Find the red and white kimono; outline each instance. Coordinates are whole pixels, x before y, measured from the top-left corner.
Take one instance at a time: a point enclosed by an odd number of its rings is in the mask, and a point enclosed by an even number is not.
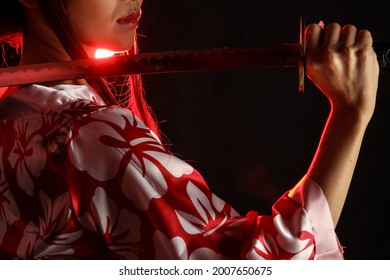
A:
[[[343,253],[334,231],[328,205],[318,185],[307,176],[294,188],[281,197],[273,206],[273,216],[262,216],[253,210],[242,217],[228,204],[212,193],[201,176],[193,167],[169,153],[161,144],[158,138],[128,109],[105,105],[96,94],[84,86],[64,85],[49,87],[33,85],[19,90],[0,101],[0,259],[343,259]]]

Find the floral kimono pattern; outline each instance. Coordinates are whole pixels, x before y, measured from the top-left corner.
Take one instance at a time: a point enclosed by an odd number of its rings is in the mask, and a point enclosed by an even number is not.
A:
[[[259,259],[343,259],[343,254],[335,233],[327,203],[318,185],[307,176],[290,191],[285,193],[273,206],[273,215],[263,216],[254,211],[241,216],[228,204],[211,192],[200,174],[190,165],[169,153],[154,134],[128,109],[106,105],[88,87],[64,85],[49,87],[33,85],[21,89],[0,101],[0,259]]]

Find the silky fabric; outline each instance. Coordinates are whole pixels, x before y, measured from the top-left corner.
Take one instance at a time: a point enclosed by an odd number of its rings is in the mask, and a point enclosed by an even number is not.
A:
[[[108,106],[87,86],[61,85],[53,87],[31,85],[18,90],[0,101],[0,259],[281,259],[343,259],[343,252],[334,230],[328,205],[319,186],[308,175],[273,204],[272,215],[267,216],[251,211],[243,215],[234,210],[229,204],[211,192],[201,175],[189,164],[171,154],[161,143],[160,139],[129,110],[115,106]]]

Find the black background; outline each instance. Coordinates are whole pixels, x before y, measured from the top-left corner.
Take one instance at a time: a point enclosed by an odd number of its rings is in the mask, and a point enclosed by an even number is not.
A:
[[[329,104],[325,97],[307,80],[305,94],[298,94],[298,71],[294,68],[266,69],[170,74],[144,76],[146,96],[160,122],[160,127],[169,140],[171,150],[181,158],[188,161],[201,172],[213,191],[231,204],[243,214],[252,209],[268,214],[275,199],[293,185],[305,174],[314,153],[329,110]],[[143,16],[139,27],[141,52],[164,50],[195,49],[222,47],[248,47],[265,44],[278,44],[286,42],[299,42],[299,15],[305,15],[308,23],[322,21],[326,23],[337,22],[343,25],[352,23],[359,29],[370,29],[375,41],[390,41],[390,13],[385,1],[307,1],[203,0],[193,1],[173,0],[169,1],[145,0],[143,6]],[[389,108],[390,73],[381,72],[376,112],[368,128],[346,205],[336,230],[345,249],[347,259],[390,259],[389,208],[388,204],[389,188]]]
[[[279,196],[300,180],[307,170],[313,156],[329,111],[328,100],[307,80],[304,94],[298,94],[298,71],[294,68],[270,68],[246,70],[153,75],[143,76],[147,99],[160,122],[160,127],[170,145],[171,151],[197,168],[205,178],[213,192],[231,204],[243,215],[250,209],[269,215],[272,205]],[[299,41],[299,16],[306,15],[307,23],[323,21],[327,23],[337,22],[343,25],[351,23],[356,25],[358,29],[370,29],[375,41],[390,41],[390,10],[384,1],[310,1],[206,0],[144,0],[142,17],[138,31],[141,52],[165,50],[196,49],[223,47],[250,47],[266,44],[278,44]],[[379,85],[376,111],[367,131],[347,201],[336,231],[345,250],[345,259],[390,259],[390,228],[388,199],[390,192],[389,135],[390,75],[390,71],[381,73]]]

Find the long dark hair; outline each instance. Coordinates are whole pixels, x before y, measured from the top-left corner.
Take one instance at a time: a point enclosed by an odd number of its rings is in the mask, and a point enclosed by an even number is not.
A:
[[[151,130],[160,135],[156,121],[152,112],[145,99],[141,76],[139,75],[131,75],[126,79],[128,82],[128,102],[124,105],[119,103],[108,86],[104,78],[91,79],[87,81],[108,105],[121,105],[127,107],[143,121]],[[79,59],[88,58],[88,56],[74,32],[68,20],[66,5],[66,0],[36,0],[46,18],[66,51],[71,59]],[[2,12],[0,12],[0,42],[4,41],[16,48],[21,46],[23,29],[24,24],[21,4],[16,0],[8,0],[6,8],[2,7]],[[134,54],[138,53],[138,48],[135,39],[134,48],[130,51]]]
[[[0,12],[0,43],[4,42],[8,44],[15,49],[19,49],[22,43],[22,35],[23,17],[22,8],[20,2],[16,0],[11,0],[1,7]]]

